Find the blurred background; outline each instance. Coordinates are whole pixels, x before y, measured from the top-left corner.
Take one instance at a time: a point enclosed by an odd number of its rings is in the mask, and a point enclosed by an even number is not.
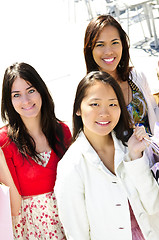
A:
[[[82,79],[86,72],[83,51],[84,38],[85,30],[90,20],[94,17],[101,14],[110,14],[118,20],[129,36],[131,45],[130,52],[132,63],[135,67],[143,69],[149,81],[152,92],[159,90],[159,82],[156,76],[156,69],[159,58],[159,0],[148,1],[126,0],[41,0],[6,0],[0,2],[0,31],[1,35],[0,40],[0,98],[1,96],[1,88],[4,72],[7,67],[15,62],[25,62],[31,64],[39,73],[49,88],[55,103],[55,109],[57,117],[67,122],[70,127],[71,123],[72,108],[75,92],[78,82]],[[0,126],[3,126],[3,124],[0,119]]]

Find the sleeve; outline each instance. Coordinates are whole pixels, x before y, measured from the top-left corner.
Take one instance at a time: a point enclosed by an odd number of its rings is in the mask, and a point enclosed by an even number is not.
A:
[[[65,123],[61,123],[63,130],[64,134],[64,138],[65,146],[68,148],[70,146],[72,138],[71,132],[69,128]]]
[[[13,146],[11,142],[10,144],[7,137],[6,138],[6,133],[4,132],[4,128],[2,132],[0,132],[0,147],[2,148],[8,167],[10,172],[12,176],[13,180],[20,195],[21,195],[21,192],[19,182],[16,171],[16,168],[14,163],[14,159],[17,159],[18,157],[18,155],[16,146]]]
[[[146,96],[144,93],[144,97],[146,98],[147,103],[150,102],[151,102],[151,104],[153,108],[157,118],[157,121],[159,121],[159,108],[156,101],[154,96],[153,95],[149,85],[146,77],[144,73],[142,72],[140,72],[139,75],[140,79],[142,79],[141,84],[142,82],[142,88],[140,89],[144,88],[144,92],[146,92]]]
[[[89,232],[89,225],[86,210],[85,201],[84,186],[81,178],[79,173],[75,167],[70,167],[66,164],[63,165],[63,159],[59,162],[57,170],[57,178],[55,186],[55,194],[57,199],[57,203],[59,214],[60,219],[63,225],[67,240],[88,240],[90,239]],[[66,162],[69,160],[65,158]]]
[[[154,164],[151,169],[154,176],[154,177],[159,184],[159,162],[158,162]]]
[[[156,180],[153,175],[150,168],[149,167],[149,161],[144,151],[143,157],[142,158],[131,161],[130,160],[128,154],[125,156],[125,160],[124,163],[125,169],[129,177],[136,188],[138,192],[141,201],[145,209],[148,213],[150,215],[152,215],[158,212],[159,212],[159,187]]]
[[[13,156],[10,155],[9,157],[8,153],[6,156],[5,151],[3,151],[5,156],[8,167],[11,174],[14,182],[18,191],[20,195],[22,195],[21,192],[19,182],[16,171],[16,168],[13,161]]]

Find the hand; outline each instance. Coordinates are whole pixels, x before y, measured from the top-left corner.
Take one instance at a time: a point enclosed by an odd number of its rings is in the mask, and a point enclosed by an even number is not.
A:
[[[142,157],[142,153],[146,148],[149,144],[146,140],[143,139],[145,138],[149,139],[149,137],[145,130],[144,126],[138,126],[136,127],[135,127],[133,135],[131,136],[128,142],[129,155],[132,161],[133,160],[134,160],[138,158]]]

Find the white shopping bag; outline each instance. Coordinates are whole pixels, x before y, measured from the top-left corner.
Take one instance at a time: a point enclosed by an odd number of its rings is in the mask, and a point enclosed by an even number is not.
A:
[[[5,240],[13,240],[12,222],[11,213],[10,202],[9,187],[0,184],[0,239]]]

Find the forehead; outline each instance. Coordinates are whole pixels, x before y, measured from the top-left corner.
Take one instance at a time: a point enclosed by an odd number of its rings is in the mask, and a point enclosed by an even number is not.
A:
[[[107,83],[105,83],[101,81],[95,81],[92,85],[88,87],[85,93],[85,97],[83,98],[87,99],[90,98],[107,99],[114,98],[118,99],[117,98],[116,94],[113,88]]]
[[[105,39],[109,38],[112,39],[116,38],[120,39],[120,35],[118,29],[116,27],[109,25],[107,26],[105,26],[101,31],[97,39],[97,40],[101,38],[107,38]]]
[[[16,77],[14,81],[13,82],[12,86],[12,90],[16,90],[14,89],[19,90],[20,90],[24,88],[29,88],[27,87],[31,86],[31,83],[27,81],[20,77]]]

